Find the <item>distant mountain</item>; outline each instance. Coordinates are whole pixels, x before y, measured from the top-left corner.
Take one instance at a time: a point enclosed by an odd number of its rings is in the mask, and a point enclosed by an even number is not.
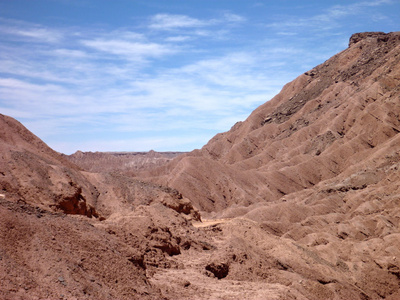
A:
[[[148,152],[86,152],[78,151],[71,155],[66,156],[67,159],[78,165],[86,171],[95,172],[108,172],[117,171],[130,173],[132,176],[136,171],[161,166],[168,162],[177,156],[186,153],[184,152],[157,152],[152,150]]]

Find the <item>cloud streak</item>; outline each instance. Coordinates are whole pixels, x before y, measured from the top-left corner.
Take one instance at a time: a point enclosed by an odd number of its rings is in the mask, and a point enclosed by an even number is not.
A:
[[[363,15],[363,11],[369,8],[392,4],[396,3],[392,0],[377,0],[373,1],[365,1],[357,2],[345,5],[335,5],[328,8],[323,13],[301,18],[297,18],[292,16],[288,18],[291,21],[274,22],[267,25],[267,27],[278,28],[282,34],[293,35],[294,32],[298,33],[302,30],[307,29],[321,30],[326,31],[343,26],[343,23],[339,23],[338,21],[346,17],[359,15]]]
[[[150,28],[160,30],[169,30],[179,28],[185,28],[202,27],[211,25],[216,21],[204,21],[184,15],[161,14],[157,14],[151,18]]]
[[[125,40],[109,39],[96,39],[94,40],[85,40],[81,41],[84,46],[116,56],[135,61],[141,61],[148,57],[150,58],[159,57],[176,52],[176,51],[172,46],[155,43],[130,42]]]
[[[9,26],[0,26],[0,33],[6,38],[14,40],[26,40],[33,43],[39,43],[43,42],[50,43],[55,43],[60,42],[63,38],[63,33],[47,28],[43,27],[39,25],[35,25],[32,27],[19,27],[11,25]]]

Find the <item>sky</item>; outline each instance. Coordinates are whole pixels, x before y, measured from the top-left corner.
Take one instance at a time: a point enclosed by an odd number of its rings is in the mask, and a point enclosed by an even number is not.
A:
[[[56,151],[68,154],[78,151],[190,151],[203,146],[217,133],[229,130],[236,122],[245,120],[252,111],[278,93],[284,85],[347,47],[351,33],[373,31],[400,31],[400,0],[324,1],[283,0],[279,1],[229,0],[0,0],[0,113],[14,117]]]

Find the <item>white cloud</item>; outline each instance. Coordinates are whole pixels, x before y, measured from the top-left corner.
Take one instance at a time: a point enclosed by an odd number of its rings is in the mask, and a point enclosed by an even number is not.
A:
[[[242,16],[236,14],[230,13],[225,13],[224,16],[224,20],[230,22],[236,23],[237,22],[243,22],[247,20]]]
[[[88,40],[81,40],[82,44],[93,49],[115,55],[122,56],[126,59],[136,61],[140,61],[147,57],[157,57],[174,53],[178,50],[172,46],[155,43],[151,43],[131,42],[124,40],[110,39],[110,40],[99,38],[100,39]]]
[[[360,14],[363,9],[370,7],[374,7],[393,3],[393,0],[376,0],[374,1],[365,1],[344,5],[337,5],[333,6],[327,10],[324,14],[317,15],[311,18],[310,17],[310,21],[322,22],[327,23],[333,22],[345,17]]]
[[[388,17],[386,15],[382,14],[377,13],[379,14],[375,14],[370,18],[375,22],[381,22],[385,20],[388,20]]]
[[[162,14],[157,14],[151,18],[150,28],[155,29],[164,30],[168,30],[178,28],[186,28],[201,27],[209,25],[214,22],[204,21],[184,15]]]
[[[369,1],[361,2],[361,5],[370,6],[379,6],[385,4],[392,4],[396,2],[393,0],[376,0],[374,1]],[[398,3],[398,0],[397,1]]]
[[[165,38],[165,41],[170,42],[182,42],[187,41],[191,39],[193,39],[189,36],[184,36],[180,35],[182,36],[173,36]]]
[[[50,53],[47,54],[51,55],[58,56],[62,58],[68,57],[71,58],[77,58],[79,59],[88,58],[88,54],[85,52],[80,50],[70,49],[65,49],[59,48],[61,49],[56,49],[48,52]]]
[[[225,24],[241,23],[246,20],[244,17],[234,13],[226,12],[220,18],[216,18],[212,19],[202,20],[184,15],[164,14],[158,14],[152,17],[149,27],[153,29],[162,30],[185,29],[190,29],[201,28]]]
[[[8,20],[0,17],[0,34],[3,34],[5,38],[16,40],[26,40],[38,43],[42,42],[49,43],[56,43],[61,41],[64,37],[63,32],[57,30],[44,27],[40,25],[12,20]]]
[[[58,88],[56,85],[46,84],[34,84],[22,81],[17,79],[11,78],[0,78],[0,88],[5,88],[14,90],[18,91],[19,90],[28,90],[28,91],[44,93],[50,92],[54,92],[58,90]]]
[[[109,33],[106,32],[101,34],[103,36],[108,38],[109,39],[117,37],[122,40],[133,41],[144,41],[146,40],[146,36],[144,34],[131,31],[127,30],[114,30]]]
[[[383,5],[392,4],[394,0],[377,0],[373,1],[365,1],[342,5],[336,5],[332,6],[320,14],[304,18],[298,18],[291,16],[289,21],[281,21],[268,24],[267,27],[277,28],[281,33],[285,33],[287,35],[291,34],[296,34],[297,32],[306,28],[321,31],[321,30],[328,31],[342,26],[344,24],[338,22],[339,20],[349,16],[361,15],[362,11],[369,7],[374,7]]]
[[[60,33],[52,31],[47,29],[41,28],[35,28],[31,29],[21,30],[17,30],[13,33],[26,37],[31,38],[34,40],[44,41],[54,43],[60,41],[61,37],[62,37]]]

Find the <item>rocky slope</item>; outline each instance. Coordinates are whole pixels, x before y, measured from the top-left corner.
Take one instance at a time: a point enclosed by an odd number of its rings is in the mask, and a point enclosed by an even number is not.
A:
[[[152,271],[160,265],[169,265],[168,257],[179,253],[191,243],[185,233],[192,228],[189,220],[199,220],[199,215],[188,199],[183,198],[176,190],[140,181],[118,174],[98,174],[85,172],[51,149],[14,119],[0,114],[0,299],[156,299],[162,297],[158,288],[151,285],[148,279]]]
[[[164,167],[149,174],[159,183],[177,188],[200,209],[206,211],[220,211],[233,205],[245,206],[257,202],[274,201],[288,194],[312,187],[322,181],[337,176],[379,150],[378,146],[394,138],[400,130],[399,87],[400,33],[365,33],[352,35],[347,49],[287,84],[278,95],[255,110],[246,121],[235,124],[230,131],[219,134],[201,149],[179,158]]]
[[[273,299],[399,299],[400,216],[398,205],[399,201],[400,123],[400,32],[387,34],[381,33],[364,33],[352,35],[347,49],[286,85],[280,94],[254,111],[245,122],[236,124],[230,131],[216,136],[202,149],[179,158],[156,172],[150,173],[155,181],[177,187],[201,209],[224,221],[211,229],[219,232],[225,248],[213,257],[220,269],[230,269],[227,278],[272,284],[278,283],[287,286],[286,290],[277,285],[269,295]],[[253,294],[248,294],[249,298],[263,298],[259,288],[252,287]],[[232,299],[238,296],[237,290],[230,288]],[[218,287],[212,286],[213,292],[218,294]]]
[[[21,124],[13,119],[4,115],[0,115],[0,151],[1,155],[0,164],[0,192],[7,194],[7,198],[17,201],[24,202],[29,202],[44,208],[49,206],[67,213],[99,217],[94,207],[97,193],[94,186],[89,183],[81,174],[78,167],[67,160],[63,158],[30,132]]]
[[[363,33],[353,35],[347,49],[286,85],[280,94],[254,111],[246,121],[237,124],[228,132],[217,135],[201,149],[178,157],[159,168],[143,171],[134,178],[129,170],[105,173],[84,171],[48,147],[19,123],[0,114],[0,299],[297,299],[400,299],[400,269],[400,134],[400,33]],[[198,212],[195,207],[202,211],[202,223]]]

